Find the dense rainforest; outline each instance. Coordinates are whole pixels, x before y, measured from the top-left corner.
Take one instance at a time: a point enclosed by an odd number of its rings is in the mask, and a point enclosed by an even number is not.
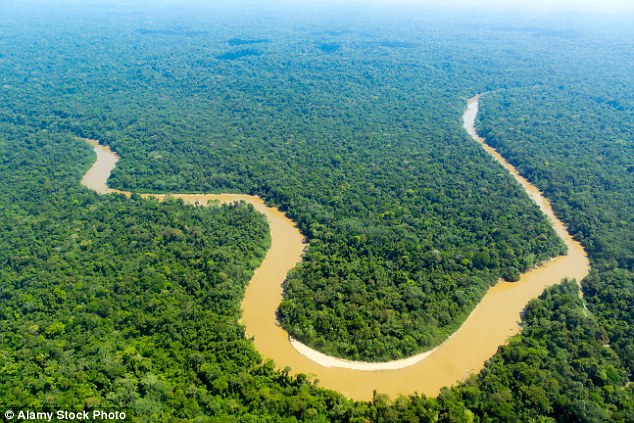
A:
[[[41,114],[31,109],[22,116],[15,108],[11,114],[44,127],[100,140],[121,154],[122,161],[113,174],[112,187],[133,191],[160,192],[230,191],[256,194],[287,212],[310,242],[304,261],[290,274],[280,312],[283,327],[294,337],[326,353],[348,358],[375,361],[404,357],[438,344],[456,329],[486,292],[498,279],[516,280],[521,272],[565,250],[546,219],[504,170],[491,164],[491,158],[467,137],[458,120],[470,88],[451,86],[444,68],[428,69],[429,59],[416,48],[419,44],[361,35],[343,37],[338,51],[324,51],[320,36],[269,29],[267,34],[236,39],[234,31],[145,28],[143,21],[116,34],[110,26],[86,29],[78,21],[76,30],[97,38],[74,50],[75,38],[53,32],[44,46],[15,52],[42,90],[55,92]],[[102,50],[104,31],[116,52]],[[435,55],[443,53],[444,45],[422,47]],[[42,61],[41,48],[50,53]],[[248,53],[257,47],[259,56]]]
[[[134,421],[634,421],[633,362],[632,198],[634,86],[630,65],[634,51],[628,25],[587,25],[581,18],[558,29],[561,22],[537,18],[534,24],[436,11],[415,14],[344,10],[334,18],[329,10],[188,9],[164,5],[151,8],[114,6],[45,9],[37,5],[1,6],[0,37],[0,217],[0,408],[44,410],[98,408],[126,410]],[[123,157],[111,181],[114,186],[141,192],[230,191],[257,194],[289,213],[311,243],[304,260],[289,276],[280,314],[289,333],[330,354],[373,360],[400,357],[441,342],[464,319],[488,287],[501,277],[513,281],[521,271],[564,251],[544,217],[506,173],[461,131],[460,118],[468,96],[484,91],[479,126],[483,135],[552,199],[555,209],[588,250],[594,271],[583,283],[586,309],[573,282],[554,287],[529,305],[523,316],[523,333],[501,348],[481,373],[431,399],[416,395],[389,400],[378,392],[370,403],[352,402],[303,375],[292,376],[259,357],[237,321],[244,287],[268,246],[266,221],[246,205],[197,207],[110,195],[101,197],[78,186],[80,178],[95,157],[77,136],[100,139]]]
[[[515,164],[521,172],[536,183],[553,202],[556,212],[568,223],[571,234],[582,241],[591,258],[593,271],[583,282],[585,297],[589,307],[603,319],[614,348],[619,352],[630,371],[634,371],[634,207],[634,99],[617,92],[610,98],[583,86],[572,87],[516,89],[493,94],[483,102],[481,121],[482,132],[490,142]],[[634,78],[630,74],[629,83],[631,87],[634,82]]]

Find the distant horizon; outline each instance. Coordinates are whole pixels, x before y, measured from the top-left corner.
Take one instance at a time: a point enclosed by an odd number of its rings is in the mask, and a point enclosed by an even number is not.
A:
[[[479,9],[516,10],[551,11],[561,11],[594,12],[598,11],[618,13],[625,12],[634,12],[634,2],[626,0],[606,0],[599,2],[591,0],[517,0],[511,3],[504,0],[482,0],[478,1],[464,0],[350,0],[281,0],[282,3],[289,5],[331,5],[344,6],[348,5],[361,6],[390,6],[425,7]]]
[[[34,4],[51,6],[60,5],[90,6],[99,5],[107,6],[112,5],[141,6],[150,5],[159,7],[163,6],[178,5],[186,8],[191,7],[209,6],[214,8],[221,7],[249,6],[270,7],[280,6],[289,7],[297,6],[304,7],[375,7],[382,8],[386,7],[395,8],[401,7],[426,9],[425,8],[478,10],[537,12],[568,12],[616,14],[627,14],[634,13],[634,2],[627,0],[604,0],[599,2],[591,0],[517,0],[511,3],[504,0],[482,0],[478,1],[464,0],[272,0],[227,0],[223,1],[195,0],[105,0],[25,0],[17,4]],[[16,7],[16,3],[2,5]]]

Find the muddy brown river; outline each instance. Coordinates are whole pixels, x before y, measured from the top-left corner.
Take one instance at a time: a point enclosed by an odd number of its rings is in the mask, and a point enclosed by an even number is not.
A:
[[[523,274],[517,283],[500,282],[490,289],[459,329],[441,345],[434,349],[406,359],[382,363],[355,362],[327,356],[289,338],[288,334],[280,327],[276,317],[276,311],[283,295],[282,284],[287,274],[300,260],[305,247],[304,239],[294,223],[276,208],[266,206],[259,197],[235,194],[167,194],[193,204],[205,204],[209,201],[231,202],[241,200],[251,204],[268,218],[272,241],[269,251],[247,287],[242,306],[242,320],[248,337],[254,337],[254,345],[263,357],[274,360],[278,368],[290,367],[293,373],[305,373],[319,380],[319,386],[338,391],[350,398],[361,400],[371,400],[374,391],[391,395],[419,393],[435,397],[441,388],[461,382],[469,373],[478,372],[486,362],[509,337],[519,332],[520,313],[530,300],[540,295],[547,286],[557,284],[564,278],[574,278],[579,281],[588,274],[590,267],[586,254],[580,244],[572,239],[564,225],[555,215],[549,202],[537,188],[520,176],[515,168],[477,135],[475,128],[479,97],[475,96],[468,101],[468,106],[463,116],[463,128],[514,177],[550,220],[555,230],[568,246],[568,254],[553,259]],[[129,192],[114,190],[108,187],[107,180],[119,157],[108,148],[93,140],[85,140],[93,145],[98,159],[81,180],[83,185],[101,194],[120,193],[130,196]],[[143,197],[165,198],[166,194],[142,194]]]

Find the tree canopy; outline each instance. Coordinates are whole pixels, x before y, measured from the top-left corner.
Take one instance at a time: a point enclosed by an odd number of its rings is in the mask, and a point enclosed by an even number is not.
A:
[[[53,6],[25,2],[0,7],[0,317],[0,409],[125,409],[133,421],[339,421],[347,422],[634,421],[632,217],[634,95],[632,29],[628,19],[492,17],[453,11],[402,12],[302,10],[192,6],[169,11],[137,5]],[[91,193],[78,183],[95,156],[77,137],[99,138],[122,156],[110,184],[136,192],[241,192],[259,195],[287,212],[311,242],[303,262],[289,276],[280,313],[284,327],[293,335],[329,354],[373,360],[401,357],[440,343],[458,326],[491,285],[564,251],[547,221],[514,181],[464,133],[459,121],[468,96],[484,91],[478,128],[484,136],[553,202],[554,209],[589,253],[594,272],[582,282],[586,308],[572,282],[550,289],[523,313],[523,331],[489,361],[482,372],[430,399],[420,395],[389,399],[378,392],[371,402],[354,402],[323,388],[308,375],[292,375],[260,357],[237,322],[245,285],[270,243],[265,219],[245,204],[203,207]]]

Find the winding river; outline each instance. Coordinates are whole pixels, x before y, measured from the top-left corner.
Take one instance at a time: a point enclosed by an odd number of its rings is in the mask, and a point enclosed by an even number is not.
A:
[[[235,194],[168,194],[191,204],[205,204],[209,201],[230,202],[242,200],[252,205],[267,217],[271,232],[272,244],[266,256],[247,287],[242,305],[242,320],[248,337],[253,337],[255,346],[263,357],[273,359],[279,368],[290,367],[293,373],[305,373],[319,380],[319,386],[338,391],[351,398],[359,400],[371,400],[374,390],[394,397],[399,394],[423,393],[429,396],[436,396],[443,386],[449,386],[462,380],[470,373],[479,371],[485,363],[509,337],[519,332],[520,313],[530,300],[540,295],[546,287],[558,283],[564,278],[574,278],[579,281],[588,274],[590,268],[588,259],[581,245],[572,239],[564,225],[555,215],[548,200],[511,165],[476,133],[475,121],[478,111],[479,95],[468,100],[468,106],[463,116],[463,126],[470,136],[476,141],[519,182],[530,197],[550,220],[556,232],[568,246],[568,255],[557,257],[523,274],[517,283],[500,282],[490,289],[459,329],[441,345],[434,349],[406,359],[380,363],[353,362],[324,355],[290,338],[280,326],[276,317],[276,311],[283,294],[282,284],[287,274],[301,259],[305,246],[304,239],[294,223],[276,208],[268,207],[259,197]],[[98,158],[82,179],[83,185],[101,194],[120,193],[129,196],[129,192],[108,188],[107,180],[119,157],[107,147],[100,145],[96,140],[87,140],[94,148]],[[166,194],[141,194],[146,198],[150,196],[163,199]]]

